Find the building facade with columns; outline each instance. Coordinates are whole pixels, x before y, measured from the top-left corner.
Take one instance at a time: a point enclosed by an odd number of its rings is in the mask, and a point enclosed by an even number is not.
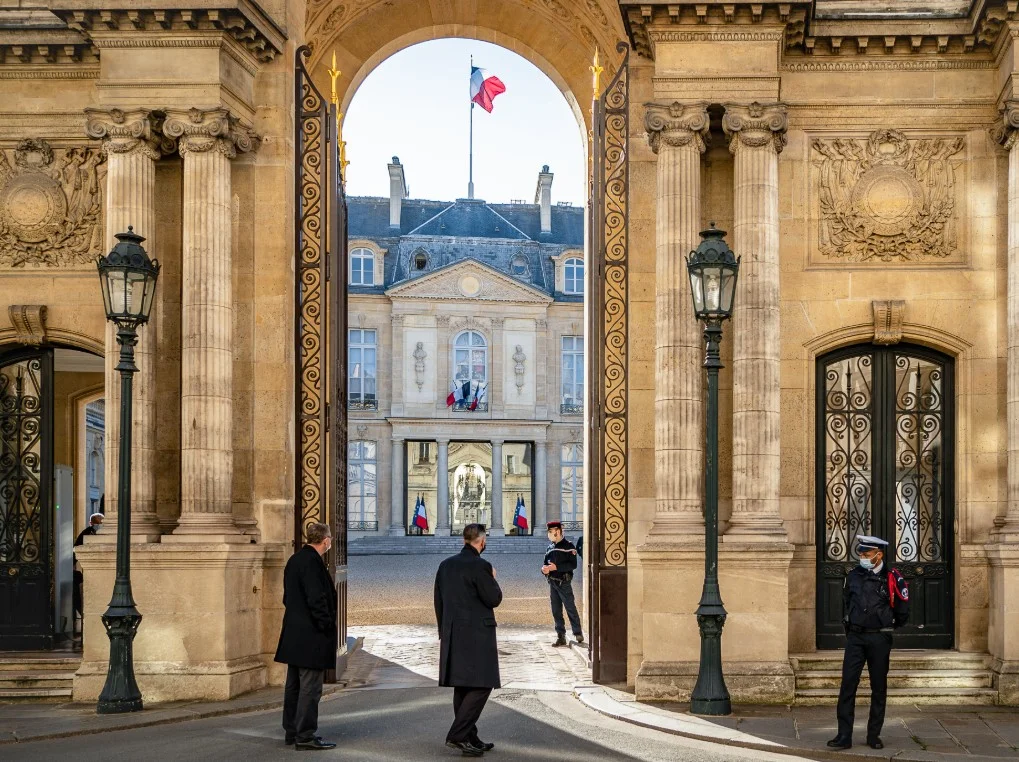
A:
[[[534,201],[497,204],[469,198],[450,202],[409,199],[406,169],[395,156],[390,169],[390,198],[348,198],[348,528],[351,538],[393,535],[451,536],[473,521],[488,525],[491,535],[528,535],[547,520],[563,520],[574,533],[583,530],[584,298],[584,209],[552,201],[552,172],[545,165],[538,174]],[[447,404],[452,389],[467,384],[470,397]],[[426,521],[414,523],[418,503],[423,503]],[[516,518],[518,501],[525,522]]]
[[[699,645],[694,613],[701,588],[704,403],[701,334],[693,321],[682,259],[713,220],[742,260],[734,320],[725,326],[721,404],[721,591],[728,613],[722,647],[728,684],[737,701],[831,700],[828,677],[840,647],[838,592],[857,532],[884,535],[914,591],[914,619],[897,637],[923,664],[924,690],[962,701],[1019,702],[1019,156],[1016,139],[1019,15],[1009,0],[937,0],[893,13],[868,0],[773,3],[488,0],[467,5],[411,0],[172,0],[159,4],[108,0],[19,0],[0,14],[0,292],[15,309],[0,334],[8,364],[39,335],[21,316],[46,314],[43,348],[75,348],[106,357],[106,452],[119,442],[112,364],[116,348],[104,322],[92,260],[131,224],[163,264],[153,320],[140,339],[134,441],[135,591],[144,619],[134,646],[139,683],[148,699],[231,695],[281,679],[271,659],[279,626],[281,567],[291,547],[296,485],[294,298],[296,49],[311,43],[309,71],[328,94],[330,53],[336,50],[340,111],[378,62],[405,46],[446,35],[502,43],[535,63],[562,89],[586,135],[591,125],[591,54],[617,74],[617,43],[630,44],[626,99],[614,106],[630,120],[618,146],[629,162],[615,189],[625,191],[625,265],[611,284],[587,251],[586,291],[612,286],[626,389],[621,408],[591,411],[585,439],[602,428],[618,447],[603,463],[587,447],[587,470],[617,468],[612,495],[587,490],[592,517],[611,500],[610,558],[623,592],[590,614],[622,635],[621,674],[641,698],[685,698],[696,676]],[[443,409],[438,379],[455,372],[445,332],[409,292],[453,270],[438,270],[355,300],[390,342],[399,305],[404,307],[402,388],[375,391],[397,425],[378,423],[373,410],[351,410],[351,425],[378,429],[379,450],[398,456]],[[78,552],[86,577],[85,651],[73,685],[77,698],[96,697],[108,657],[99,616],[113,583],[113,545],[101,535]],[[558,302],[552,294],[506,307],[504,335],[552,313]],[[506,416],[517,386],[508,343],[491,361]],[[463,278],[449,278],[451,323],[471,316]],[[531,294],[513,275],[472,265],[481,276]],[[481,441],[538,442],[507,427]],[[525,375],[540,368],[521,336]],[[116,482],[116,459],[106,457],[106,489]],[[379,471],[385,485],[403,466]],[[609,346],[601,329],[587,341]]]

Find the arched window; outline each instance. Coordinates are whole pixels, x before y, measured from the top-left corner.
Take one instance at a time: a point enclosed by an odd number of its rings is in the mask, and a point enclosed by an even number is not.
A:
[[[413,255],[412,260],[413,268],[418,271],[422,271],[426,269],[428,264],[428,257],[426,252],[419,248]]]
[[[565,261],[564,266],[564,293],[569,294],[584,294],[584,261],[579,258],[570,258]]]
[[[375,261],[375,255],[370,249],[364,248],[355,248],[350,253],[350,285],[357,286],[371,286],[375,285],[375,273],[374,269]]]
[[[474,389],[484,386],[488,382],[487,373],[488,347],[484,335],[477,331],[467,330],[457,335],[454,341],[454,377],[456,385],[471,382]]]

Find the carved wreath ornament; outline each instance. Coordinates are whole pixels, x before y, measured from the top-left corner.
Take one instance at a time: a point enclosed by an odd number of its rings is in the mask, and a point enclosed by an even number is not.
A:
[[[103,234],[101,193],[104,156],[101,151],[82,146],[54,151],[44,140],[22,140],[13,152],[0,148],[0,266],[17,267],[32,265],[73,267],[92,263],[102,250]]]
[[[963,149],[963,138],[922,139],[911,141],[899,130],[878,130],[864,140],[850,139],[812,140],[812,148],[822,159],[814,162],[818,173],[819,225],[819,251],[822,256],[849,262],[912,262],[950,258],[958,252],[955,222],[955,170],[951,158]]]

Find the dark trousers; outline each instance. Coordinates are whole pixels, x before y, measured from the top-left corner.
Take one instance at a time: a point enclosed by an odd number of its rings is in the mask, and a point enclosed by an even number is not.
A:
[[[284,695],[283,726],[287,739],[294,739],[299,742],[313,741],[317,731],[319,702],[322,694],[325,670],[299,668],[288,664]]]
[[[455,717],[447,736],[447,740],[452,742],[477,741],[478,736],[476,724],[491,693],[492,688],[454,687],[453,704]]]
[[[566,630],[563,612],[564,606],[569,619],[573,634],[578,637],[582,635],[582,627],[571,583],[557,584],[549,579],[550,599],[552,614],[555,624],[556,633],[561,636],[565,636]]]
[[[856,695],[864,664],[867,664],[871,687],[871,702],[867,733],[867,739],[877,738],[881,733],[885,714],[887,691],[887,682],[892,644],[892,633],[860,633],[848,632],[844,657],[842,679],[837,707],[838,737],[852,739]]]

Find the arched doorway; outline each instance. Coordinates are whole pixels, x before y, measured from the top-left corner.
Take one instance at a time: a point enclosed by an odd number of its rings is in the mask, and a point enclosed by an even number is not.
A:
[[[816,382],[816,526],[817,558],[817,647],[834,648],[845,646],[842,619],[842,591],[844,575],[858,563],[854,540],[857,534],[875,535],[889,541],[887,562],[895,565],[909,581],[911,600],[910,624],[895,634],[898,648],[951,648],[954,643],[953,595],[954,445],[954,364],[952,358],[925,347],[901,344],[892,346],[859,345],[838,350],[818,358]]]

